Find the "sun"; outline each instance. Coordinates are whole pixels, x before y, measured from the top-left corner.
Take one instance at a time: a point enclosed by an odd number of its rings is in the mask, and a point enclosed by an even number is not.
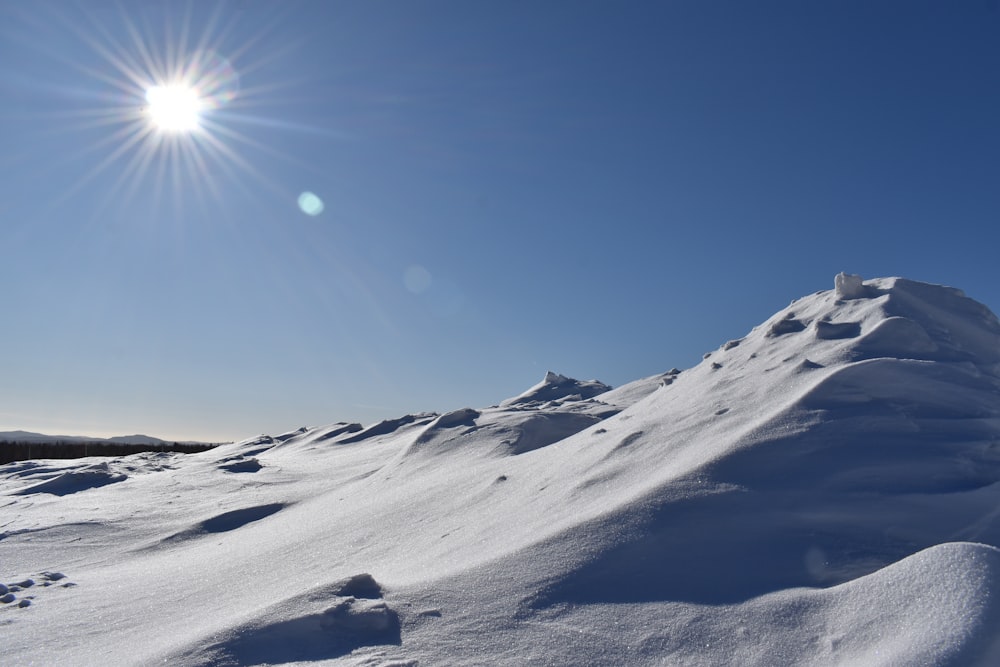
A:
[[[153,127],[163,132],[180,133],[189,133],[199,129],[202,111],[206,108],[206,104],[195,87],[183,84],[173,84],[169,85],[153,85],[146,89],[145,96],[148,103],[147,112]]]
[[[289,83],[268,81],[259,74],[285,55],[271,50],[254,56],[254,50],[278,26],[273,20],[254,25],[255,30],[245,30],[239,13],[229,12],[225,3],[190,2],[182,12],[174,9],[186,3],[136,3],[136,10],[117,14],[117,19],[106,25],[101,18],[84,9],[84,21],[74,22],[55,12],[52,17],[89,51],[88,58],[66,62],[83,77],[86,92],[97,104],[73,112],[81,129],[100,129],[102,134],[79,155],[95,158],[73,185],[61,192],[61,198],[74,197],[101,175],[114,174],[113,180],[101,188],[101,208],[123,205],[141,193],[151,197],[154,208],[168,203],[180,210],[196,205],[206,216],[229,210],[224,198],[230,186],[256,197],[268,193],[293,201],[298,188],[289,189],[260,168],[257,156],[290,160],[283,152],[258,139],[264,128],[284,127],[277,121],[254,110],[263,100],[283,100],[279,94]],[[248,72],[257,72],[256,84],[248,89],[241,78]]]

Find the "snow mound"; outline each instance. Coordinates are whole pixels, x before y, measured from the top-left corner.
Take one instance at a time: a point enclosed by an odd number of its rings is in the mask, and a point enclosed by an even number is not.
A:
[[[223,665],[304,663],[370,665],[482,664],[627,665],[998,665],[1000,533],[1000,321],[958,290],[896,278],[866,280],[843,277],[830,289],[798,299],[738,339],[726,341],[693,368],[653,375],[616,389],[549,373],[540,384],[500,405],[412,415],[364,427],[342,423],[227,445],[198,454],[160,459],[122,458],[109,462],[105,473],[127,475],[128,482],[78,496],[12,495],[90,466],[34,462],[0,467],[4,504],[0,559],[12,583],[35,571],[70,571],[78,587],[39,597],[37,606],[0,609],[18,627],[5,638],[4,657],[18,663]],[[37,637],[57,634],[61,642],[39,643]],[[178,581],[198,581],[196,596]],[[25,600],[37,587],[11,593]]]
[[[346,434],[356,433],[363,430],[363,426],[358,423],[347,423],[341,422],[320,430],[314,434],[313,441],[318,442],[335,439]]]
[[[588,399],[601,394],[612,388],[597,380],[581,381],[548,371],[542,381],[517,396],[503,401],[499,406],[506,407],[521,406],[565,399],[576,400]]]
[[[13,492],[13,495],[26,495],[44,493],[60,496],[65,496],[124,481],[129,477],[125,474],[111,471],[107,463],[97,463],[81,469],[60,474],[52,479]]]
[[[187,650],[168,659],[171,664],[215,664],[266,665],[330,660],[347,655],[364,647],[401,644],[399,615],[382,599],[382,589],[369,574],[361,574],[326,586],[322,586],[267,608],[254,619],[220,633],[223,637],[205,646]]]
[[[556,443],[602,421],[603,417],[588,413],[569,410],[528,410],[499,408],[480,411],[465,409],[446,414],[428,426],[405,451],[404,458],[447,455],[459,451],[490,457],[521,455]]]
[[[481,416],[481,412],[472,408],[464,408],[446,413],[434,420],[425,432],[426,433],[439,429],[452,428],[458,426],[474,426],[476,419]]]
[[[385,420],[356,432],[347,437],[343,437],[338,440],[338,444],[349,444],[361,442],[379,436],[389,435],[404,427],[415,425],[419,426],[428,423],[438,416],[432,413],[421,413],[413,415],[408,415],[398,418]]]
[[[235,473],[252,473],[261,470],[263,466],[257,458],[253,457],[245,457],[241,455],[237,455],[223,460],[218,467],[218,469]]]
[[[569,627],[587,630],[578,634],[574,649],[578,655],[617,656],[617,664],[644,665],[673,664],[700,667],[770,667],[780,665],[894,667],[900,665],[934,665],[938,667],[988,667],[1000,660],[1000,604],[995,593],[1000,583],[1000,551],[990,546],[968,543],[947,543],[928,548],[857,580],[827,589],[792,588],[733,605],[710,606],[660,603],[576,606],[548,615],[533,617],[533,623],[541,626],[535,639],[542,642]],[[550,639],[552,650],[559,643]],[[522,653],[532,648],[520,646]]]
[[[763,621],[759,629],[771,654],[765,656],[758,646],[751,650],[716,629],[702,640],[727,643],[732,652],[728,665],[809,664],[838,665],[987,665],[1000,656],[1000,604],[993,593],[1000,584],[1000,549],[979,544],[947,543],[924,550],[865,577],[827,590],[794,589],[755,600],[741,606],[745,616]]]

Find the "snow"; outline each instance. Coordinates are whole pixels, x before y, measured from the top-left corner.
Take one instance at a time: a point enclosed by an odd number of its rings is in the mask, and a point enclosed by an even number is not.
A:
[[[500,406],[505,407],[552,401],[569,398],[592,398],[612,388],[596,380],[580,381],[560,375],[548,370],[542,381],[516,397],[503,401]]]
[[[867,291],[865,290],[861,276],[853,274],[848,274],[841,272],[835,278],[835,290],[839,298],[844,299],[855,299],[867,297]]]
[[[64,473],[53,478],[13,492],[13,495],[24,495],[46,493],[58,496],[63,496],[77,493],[92,488],[123,481],[128,477],[124,474],[111,471],[107,463],[95,463],[80,469]]]
[[[740,339],[723,343],[692,369],[655,374],[615,389],[553,373],[520,395],[491,406],[408,415],[365,427],[343,422],[230,444],[197,454],[151,453],[113,459],[21,462],[0,466],[0,576],[10,600],[0,603],[0,634],[6,663],[56,665],[505,665],[992,665],[1000,661],[1000,327],[995,315],[957,290],[896,278],[862,281],[838,276],[834,289],[797,300]]]

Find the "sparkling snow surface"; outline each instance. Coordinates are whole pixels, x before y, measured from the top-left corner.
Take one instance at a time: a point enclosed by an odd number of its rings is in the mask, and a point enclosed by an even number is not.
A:
[[[228,445],[200,454],[145,454],[113,459],[18,462],[0,468],[0,661],[10,665],[253,665],[326,664],[393,667],[443,665],[1000,665],[1000,323],[987,309],[953,289],[893,278],[865,281],[841,275],[835,288],[796,301],[739,340],[726,342],[692,369],[664,373],[615,389],[550,373],[539,385],[496,406],[408,416],[372,425],[336,424]]]

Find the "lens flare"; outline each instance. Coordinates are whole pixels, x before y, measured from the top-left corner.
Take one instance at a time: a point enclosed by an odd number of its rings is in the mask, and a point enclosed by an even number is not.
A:
[[[299,208],[306,214],[310,216],[317,216],[325,209],[324,204],[320,197],[309,191],[300,194],[298,201]]]

